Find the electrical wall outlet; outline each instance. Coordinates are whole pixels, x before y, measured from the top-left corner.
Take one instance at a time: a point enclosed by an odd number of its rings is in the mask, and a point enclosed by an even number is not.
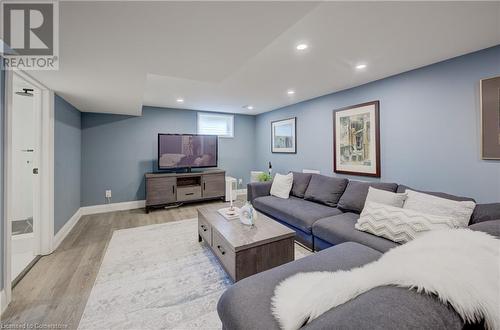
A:
[[[105,193],[105,197],[107,198],[111,198],[112,196],[112,191],[110,190],[106,190]]]

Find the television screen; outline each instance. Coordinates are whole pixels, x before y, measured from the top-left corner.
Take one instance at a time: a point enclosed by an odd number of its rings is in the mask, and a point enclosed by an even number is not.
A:
[[[158,169],[196,168],[211,167],[217,167],[218,137],[214,135],[162,134],[158,134]]]

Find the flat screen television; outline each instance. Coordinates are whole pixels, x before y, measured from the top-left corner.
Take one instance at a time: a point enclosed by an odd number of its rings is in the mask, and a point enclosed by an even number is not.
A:
[[[180,134],[160,134],[158,136],[158,170],[171,170],[184,169],[199,168],[218,167],[218,137],[214,135]]]

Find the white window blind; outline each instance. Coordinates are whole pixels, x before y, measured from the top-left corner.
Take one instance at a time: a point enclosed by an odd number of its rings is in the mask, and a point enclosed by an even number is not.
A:
[[[198,134],[214,135],[218,135],[220,137],[234,137],[234,115],[217,114],[203,113],[198,113],[197,118],[197,130]]]

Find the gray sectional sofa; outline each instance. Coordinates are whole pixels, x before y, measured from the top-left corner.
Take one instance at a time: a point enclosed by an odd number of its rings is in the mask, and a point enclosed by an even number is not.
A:
[[[398,244],[394,242],[365,232],[357,231],[354,227],[364,206],[369,187],[395,192],[403,192],[407,189],[413,189],[403,185],[399,185],[395,183],[371,182],[364,182],[324,176],[317,174],[294,173],[294,181],[289,199],[283,199],[269,195],[272,182],[252,183],[248,185],[248,199],[256,209],[283,224],[295,230],[297,240],[308,247],[317,251],[345,242],[356,242],[372,248],[380,252],[384,252]],[[476,223],[487,220],[500,219],[500,204],[478,204],[470,220],[470,224]],[[440,192],[425,192],[436,196],[458,201],[475,201],[471,198],[456,196]]]
[[[218,312],[224,329],[279,329],[279,325],[271,314],[271,300],[275,286],[281,281],[297,272],[346,270],[366,264],[379,258],[383,253],[398,244],[389,240],[356,230],[354,226],[364,205],[369,186],[395,192],[404,192],[408,187],[392,183],[369,183],[309,174],[294,173],[294,182],[290,199],[280,199],[269,195],[271,183],[252,183],[248,185],[248,198],[253,204],[255,208],[296,231],[296,239],[307,246],[316,250],[323,250],[315,254],[255,275],[238,282],[228,289],[222,296],[218,304]],[[417,293],[408,289],[387,286],[374,289],[322,315],[302,328],[307,329],[449,329],[482,328],[481,324],[467,325],[451,307],[443,304],[434,296]],[[485,231],[500,238],[500,203],[477,205],[471,218],[469,229]],[[473,199],[441,193],[427,192],[440,197],[456,200],[471,200]]]

